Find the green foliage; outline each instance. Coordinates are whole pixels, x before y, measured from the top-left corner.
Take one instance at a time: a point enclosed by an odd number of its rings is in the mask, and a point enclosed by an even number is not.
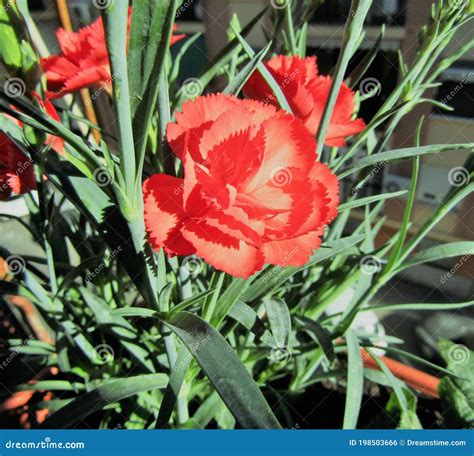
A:
[[[439,340],[439,350],[447,365],[447,367],[460,377],[454,378],[445,376],[441,380],[439,387],[439,393],[444,405],[444,412],[446,416],[454,425],[468,428],[472,428],[474,421],[474,357],[473,352],[463,345],[458,345],[446,339]]]
[[[0,280],[1,305],[7,307],[8,295],[17,294],[29,299],[38,315],[34,322],[20,312],[13,313],[19,327],[32,334],[40,326],[47,340],[8,338],[5,351],[16,354],[42,371],[57,367],[58,377],[41,379],[34,385],[20,378],[14,391],[43,390],[62,393],[47,405],[51,413],[43,427],[69,427],[84,422],[100,422],[100,427],[111,427],[125,415],[124,427],[191,428],[221,427],[279,428],[291,413],[279,399],[289,392],[302,400],[309,386],[330,384],[347,395],[342,425],[347,429],[357,427],[368,382],[375,382],[392,391],[385,413],[401,428],[420,429],[416,395],[373,354],[380,371],[365,370],[360,348],[370,350],[382,340],[388,355],[407,359],[444,374],[439,391],[453,422],[472,427],[473,413],[473,356],[463,365],[451,357],[455,345],[444,340],[439,347],[448,367],[444,368],[397,348],[398,338],[368,334],[353,324],[359,313],[459,309],[473,306],[473,301],[458,303],[397,303],[371,306],[374,297],[392,278],[415,265],[473,254],[473,241],[451,242],[415,251],[433,228],[474,189],[472,153],[464,165],[470,179],[452,189],[420,228],[412,224],[420,156],[474,150],[474,144],[415,145],[404,149],[387,150],[388,141],[403,117],[419,104],[434,101],[423,99],[425,91],[434,85],[440,74],[473,46],[472,42],[454,55],[442,54],[457,30],[473,18],[465,10],[440,1],[421,34],[419,52],[410,66],[400,59],[400,81],[364,132],[351,139],[347,150],[333,148],[319,155],[338,176],[344,187],[358,188],[374,167],[410,159],[414,163],[410,192],[396,192],[364,197],[356,192],[339,206],[339,214],[308,263],[300,267],[268,266],[247,280],[227,276],[204,264],[191,273],[182,259],[165,257],[164,252],[153,252],[146,242],[141,187],[143,178],[158,170],[181,175],[164,137],[167,125],[187,97],[184,88],[178,86],[182,61],[200,35],[187,39],[173,60],[168,47],[178,1],[135,1],[128,44],[126,40],[128,1],[115,0],[103,13],[112,74],[116,137],[95,144],[78,126],[91,126],[81,113],[66,109],[58,123],[27,96],[14,97],[0,84],[0,111],[0,128],[31,159],[36,172],[39,199],[24,196],[30,213],[27,219],[0,214],[39,248],[39,253],[19,257],[25,262],[19,273]],[[263,63],[280,46],[279,53],[306,55],[309,16],[322,2],[306,2],[302,15],[289,3],[283,10],[273,11],[273,30],[266,46],[256,53],[245,39],[269,11],[265,9],[243,27],[233,18],[226,45],[195,80],[202,92],[211,90],[217,77],[226,81],[224,92],[239,96],[250,75],[258,70],[274,92],[282,108],[292,112],[282,90]],[[0,10],[0,56],[11,77],[27,78],[28,86],[43,94],[44,85],[36,73],[38,43],[20,38],[23,25],[32,23],[23,0],[17,9]],[[362,26],[370,0],[354,0],[318,137],[318,147],[322,150],[327,127],[342,80],[355,88],[375,58],[383,40],[383,29],[375,46],[349,76],[346,72],[362,40]],[[408,193],[402,228],[382,245],[374,245],[385,219],[380,217],[385,203]],[[66,142],[65,157],[51,154],[43,139],[52,133]],[[366,219],[350,234],[345,227],[354,209],[364,210]],[[366,258],[376,258],[382,266],[371,274],[364,274],[361,265]],[[351,294],[340,313],[330,311],[331,304]],[[1,250],[1,257],[8,258],[18,253]]]

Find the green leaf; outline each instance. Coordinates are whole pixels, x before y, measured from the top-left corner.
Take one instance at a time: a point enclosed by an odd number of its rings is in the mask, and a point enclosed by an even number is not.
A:
[[[107,3],[107,7],[103,12],[103,16],[107,49],[110,62],[110,67],[113,90],[113,98],[115,117],[115,122],[120,159],[120,169],[124,180],[125,202],[121,202],[123,215],[128,219],[133,219],[136,204],[135,197],[136,163],[134,137],[132,126],[132,115],[130,102],[129,82],[127,60],[128,1],[124,0]]]
[[[156,429],[162,429],[167,427],[174,408],[188,369],[192,360],[192,356],[184,345],[179,352],[174,366],[172,366],[169,382],[162,401],[156,424]]]
[[[174,314],[183,311],[205,299],[214,293],[216,289],[212,288],[187,299],[182,301],[171,309],[170,314]]]
[[[364,379],[362,362],[359,343],[355,335],[352,330],[348,330],[346,334],[346,339],[348,350],[348,360],[347,383],[346,399],[343,424],[343,429],[356,429],[361,406],[363,391],[363,383]]]
[[[254,428],[271,429],[280,428],[279,424],[263,395],[249,373],[220,333],[202,319],[188,312],[181,312],[164,323],[181,339],[208,377],[212,384],[236,419],[243,428]]]
[[[419,173],[420,159],[419,155],[413,159],[413,167],[411,180],[409,193],[405,208],[403,217],[395,245],[391,253],[384,271],[390,272],[394,266],[398,264],[399,257],[404,245],[408,231],[416,194]]]
[[[403,310],[401,311],[424,310],[437,310],[441,311],[445,310],[447,311],[465,308],[469,307],[474,306],[474,301],[466,301],[468,302],[456,303],[420,303],[398,304],[387,304],[370,306],[359,310],[359,313],[368,311],[373,312],[382,311],[386,312],[387,311],[396,311]]]
[[[291,108],[279,84],[275,80],[273,76],[267,68],[263,63],[258,63],[257,68],[260,73],[272,91],[276,98],[281,108],[290,113],[291,115],[292,111]],[[255,53],[249,44],[244,40],[240,34],[236,33],[237,38],[247,54],[252,60],[255,56]]]
[[[284,300],[277,298],[273,298],[265,301],[265,306],[273,337],[277,348],[283,349],[288,346],[288,343],[291,331],[291,319],[288,307]]]
[[[404,357],[410,360],[435,370],[437,370],[455,378],[459,378],[459,376],[453,371],[442,367],[427,360],[423,358],[401,349],[396,348],[392,346],[388,346],[383,349],[388,353],[392,353],[399,356]],[[378,348],[373,346],[372,348]]]
[[[163,25],[170,2],[166,0],[158,2],[146,0],[134,3],[128,48],[128,71],[130,83],[130,102],[132,115],[134,114],[138,106],[143,99],[143,96],[152,76],[153,68],[157,59],[160,43],[162,37]]]
[[[233,319],[243,325],[247,330],[251,330],[258,318],[257,313],[248,305],[241,300],[237,300],[228,313],[229,317]]]
[[[389,369],[381,359],[370,350],[366,349],[367,352],[375,362],[379,368],[383,373],[387,379],[389,383],[393,389],[397,400],[400,407],[403,412],[409,412],[407,399],[403,391],[403,383],[395,377]]]
[[[164,374],[148,374],[114,380],[109,381],[93,390],[75,399],[49,417],[39,428],[43,429],[66,428],[70,427],[80,422],[88,416],[93,413],[100,410],[109,405],[140,393],[156,389],[162,389],[166,387],[168,383],[168,376]]]
[[[110,317],[136,317],[143,318],[158,317],[157,311],[150,309],[144,308],[131,307],[116,309],[110,311]]]
[[[271,290],[275,290],[283,283],[295,274],[340,254],[361,242],[365,237],[362,235],[348,237],[333,241],[328,242],[319,248],[306,265],[299,267],[291,267],[283,268],[279,266],[272,267],[260,274],[256,278],[242,296],[242,299],[247,302],[253,301],[258,298],[266,294]]]
[[[240,43],[239,38],[236,37],[224,47],[205,69],[198,79],[197,84],[203,88],[207,87],[212,80],[234,57],[234,52],[240,48]],[[244,37],[257,25],[267,12],[268,8],[266,7],[253,18],[241,31],[240,36]],[[179,106],[184,101],[185,97],[183,88],[181,88],[176,95],[177,99],[173,106]]]
[[[336,357],[334,350],[331,333],[325,328],[315,321],[305,317],[299,319],[299,320],[305,329],[312,334],[320,346],[328,362],[333,362]]]
[[[143,161],[148,135],[148,131],[156,105],[160,86],[159,82],[163,73],[173,28],[175,12],[178,4],[177,0],[166,0],[158,2],[151,0],[143,0],[134,5],[134,12],[132,18],[136,14],[135,9],[139,9],[131,30],[131,43],[133,47],[129,48],[129,55],[131,59],[129,66],[130,80],[137,78],[139,83],[133,85],[132,100],[133,127],[134,135],[137,144],[137,155]],[[150,46],[150,42],[155,44]],[[143,70],[143,79],[141,74]]]
[[[250,77],[256,70],[258,66],[266,56],[271,46],[271,43],[268,43],[260,52],[255,55],[251,59],[242,69],[230,82],[224,90],[223,93],[230,94],[237,96],[239,94],[243,87]]]
[[[5,66],[13,70],[19,70],[22,65],[22,58],[20,41],[16,33],[15,28],[10,16],[14,12],[10,11],[14,8],[3,5],[0,8],[0,57]]]
[[[398,423],[397,429],[423,429],[416,412],[417,404],[417,398],[414,393],[404,387],[401,392],[402,393],[396,394],[392,393],[386,407],[387,412],[394,417],[391,419],[397,419],[399,424]],[[403,404],[399,401],[403,396]],[[401,397],[400,394],[403,394]]]
[[[352,0],[351,5],[351,9],[346,21],[343,34],[343,40],[332,82],[324,108],[322,116],[316,136],[317,148],[317,155],[320,156],[323,149],[326,136],[330,120],[332,116],[338,95],[350,60],[355,50],[356,50],[354,45],[360,37],[363,32],[364,21],[371,5],[372,0]]]
[[[49,356],[55,353],[55,347],[49,343],[43,342],[39,340],[28,339],[24,340],[20,339],[6,339],[8,351],[14,353],[22,355],[30,355]]]
[[[45,380],[43,381],[39,381],[35,383],[30,383],[20,384],[15,386],[14,390],[17,391],[72,391],[77,392],[85,390],[87,388],[84,384],[76,382],[72,383],[68,381],[60,380]]]
[[[466,259],[470,256],[474,254],[474,241],[461,241],[459,242],[455,242],[438,245],[424,250],[415,254],[409,259],[396,268],[395,272],[399,272],[405,269],[421,264],[454,257],[466,257]]]
[[[355,88],[367,71],[375,59],[379,51],[380,51],[383,40],[384,35],[386,30],[385,25],[382,25],[381,30],[376,42],[371,46],[371,48],[357,66],[350,74],[346,79],[346,83],[352,88]]]
[[[80,287],[80,292],[83,297],[86,304],[92,310],[99,325],[105,325],[114,336],[118,339],[121,344],[147,371],[151,372],[155,371],[150,352],[146,349],[144,345],[134,341],[139,341],[139,337],[136,329],[126,320],[120,316],[111,315],[111,309],[102,299],[96,296],[84,287]]]
[[[367,205],[373,203],[386,200],[387,199],[396,198],[403,195],[407,193],[406,189],[401,191],[399,191],[366,197],[358,199],[344,203],[339,206],[339,212],[340,214],[345,211],[348,210]]]
[[[443,413],[451,422],[451,426],[473,427],[474,421],[474,352],[467,347],[461,344],[457,344],[442,338],[439,342],[439,349],[442,356],[446,362],[448,368],[458,375],[464,378],[457,378],[443,377],[440,382],[439,393],[444,405],[444,409]]]
[[[215,327],[219,327],[222,322],[225,318],[234,304],[239,299],[249,286],[249,280],[245,280],[240,278],[233,278],[230,284],[219,298],[217,302],[215,310],[211,319],[211,324]]]
[[[469,150],[474,148],[474,143],[467,143],[463,144],[450,144],[434,145],[397,149],[368,156],[354,162],[354,166],[338,175],[341,180],[361,169],[381,163],[394,161],[431,154],[436,154],[450,152],[454,152],[458,150]]]

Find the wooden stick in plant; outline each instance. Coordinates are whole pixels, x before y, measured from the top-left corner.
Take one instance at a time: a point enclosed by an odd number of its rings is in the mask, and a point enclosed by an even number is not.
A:
[[[401,380],[414,389],[421,392],[426,395],[433,398],[439,398],[438,388],[440,380],[437,378],[426,373],[385,356],[379,356],[380,361],[384,363],[394,376]],[[381,370],[373,358],[365,349],[361,348],[361,354],[364,366],[372,369]]]

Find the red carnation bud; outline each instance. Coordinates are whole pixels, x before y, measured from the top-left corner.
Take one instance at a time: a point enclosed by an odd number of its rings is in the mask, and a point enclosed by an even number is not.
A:
[[[318,71],[315,57],[302,58],[295,56],[290,57],[284,56],[278,56],[264,63],[283,92],[294,115],[302,120],[311,133],[315,136],[321,121],[324,109],[332,82],[331,77],[318,75]],[[328,128],[325,140],[326,145],[339,147],[345,145],[345,138],[358,133],[365,128],[365,122],[359,118],[353,119],[355,108],[354,98],[355,94],[344,82],[340,89]],[[257,70],[244,86],[244,92],[247,97],[278,106],[278,103],[270,87]]]

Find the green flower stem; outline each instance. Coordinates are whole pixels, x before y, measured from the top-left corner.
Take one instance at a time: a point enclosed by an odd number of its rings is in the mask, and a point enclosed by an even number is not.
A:
[[[136,166],[134,142],[132,126],[128,77],[127,56],[128,0],[117,0],[110,3],[104,14],[104,21],[107,47],[110,59],[113,88],[113,96],[116,119],[120,157],[120,167],[125,183],[125,192],[128,199],[125,203],[128,207],[123,208],[126,219],[131,220],[141,216],[136,192],[135,183],[137,172]]]
[[[456,190],[453,195],[448,195],[448,197],[445,201],[445,203],[438,207],[432,216],[409,241],[406,245],[397,262],[397,266],[402,263],[419,244],[423,239],[438,223],[446,215],[462,200],[474,191],[474,181],[466,186]]]
[[[292,7],[292,2],[287,2],[285,9],[285,21],[286,29],[288,37],[288,42],[290,49],[289,49],[292,55],[298,55],[298,47],[295,34],[293,22]]]
[[[411,68],[404,76],[393,92],[389,96],[380,109],[375,117],[370,123],[351,148],[339,160],[332,169],[335,171],[339,170],[346,161],[353,157],[356,152],[368,136],[369,132],[375,128],[375,121],[391,110],[400,99],[404,91],[409,84],[413,84],[409,94],[405,94],[405,101],[413,102],[412,94],[418,90],[420,74],[427,73],[431,68],[428,64],[431,60],[432,55],[443,50],[447,43],[446,41],[443,47],[435,34],[425,45],[423,49],[419,52],[417,59]],[[396,128],[396,121],[390,128]]]
[[[163,167],[164,172],[169,175],[175,176],[176,174],[173,155],[165,142],[166,129],[169,122],[171,122],[169,92],[166,72],[163,70],[160,76],[158,98],[157,104],[158,110],[159,145],[158,149],[160,154],[160,161]]]
[[[363,24],[373,0],[352,0],[351,8],[350,12],[351,18],[348,19],[344,30],[343,41],[341,50],[336,67],[335,74],[324,110],[321,122],[318,129],[317,136],[317,155],[320,156],[324,146],[324,142],[329,124],[340,88],[343,81],[348,64],[353,54],[354,48],[353,43],[357,41],[363,30]]]
[[[56,296],[58,292],[58,288],[57,277],[52,248],[49,238],[49,226],[50,222],[47,200],[46,186],[43,182],[43,175],[41,171],[36,170],[36,181],[38,193],[39,209],[41,221],[43,244],[46,256],[47,264],[48,268],[50,285],[53,296]]]

